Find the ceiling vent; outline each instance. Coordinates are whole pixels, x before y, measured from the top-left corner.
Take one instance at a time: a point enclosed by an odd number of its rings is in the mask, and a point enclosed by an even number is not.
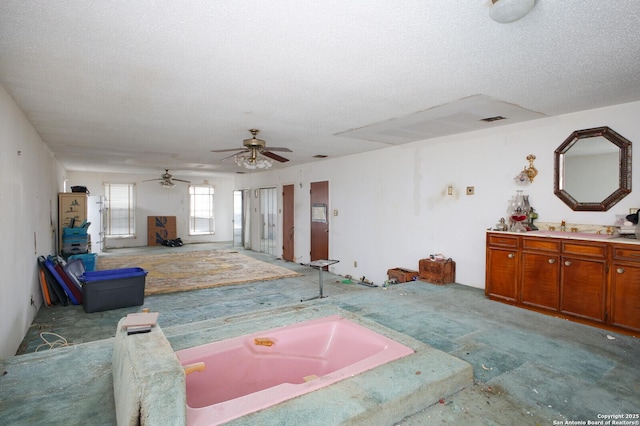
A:
[[[506,117],[498,115],[498,116],[489,117],[485,118],[483,118],[479,121],[489,122],[488,123],[492,122],[506,119]]]

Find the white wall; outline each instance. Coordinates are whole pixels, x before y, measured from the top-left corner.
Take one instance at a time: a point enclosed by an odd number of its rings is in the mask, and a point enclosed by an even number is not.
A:
[[[345,158],[329,159],[298,167],[278,168],[268,171],[237,176],[237,189],[247,189],[295,184],[295,256],[298,262],[309,262],[309,182],[329,180],[329,211],[338,210],[338,217],[330,216],[330,239],[329,258],[341,260],[331,270],[341,275],[365,276],[380,284],[386,279],[386,270],[393,267],[418,268],[418,260],[434,253],[442,253],[456,260],[457,282],[484,289],[485,273],[485,230],[493,226],[506,214],[507,202],[521,187],[515,184],[514,178],[528,163],[527,154],[536,154],[535,167],[540,171],[533,184],[524,187],[532,205],[538,212],[540,222],[559,222],[564,219],[569,223],[613,225],[616,214],[627,214],[630,207],[640,207],[640,160],[633,158],[633,192],[607,212],[574,212],[553,194],[554,178],[554,150],[575,130],[607,125],[636,144],[640,143],[640,102],[592,110],[398,146]],[[475,186],[475,195],[465,196],[466,186]],[[455,190],[451,197],[446,194],[449,185]]]
[[[233,237],[233,201],[234,179],[233,175],[226,176],[214,175],[207,178],[207,183],[214,186],[215,194],[215,235],[207,236],[188,236],[189,203],[188,192],[188,184],[177,182],[175,188],[171,189],[162,188],[157,181],[145,182],[141,181],[159,177],[163,170],[159,170],[156,175],[112,174],[106,173],[67,172],[67,188],[77,185],[86,186],[92,195],[104,195],[103,183],[136,183],[136,238],[120,239],[107,239],[107,248],[117,248],[143,246],[147,246],[147,216],[176,216],[176,226],[177,236],[187,243],[231,241]],[[202,177],[176,176],[175,177],[191,181],[192,184],[206,184]]]
[[[36,132],[33,127],[0,84],[0,182],[0,204],[1,208],[0,233],[4,241],[0,246],[0,268],[2,275],[0,282],[0,358],[4,358],[15,354],[42,301],[42,296],[38,279],[37,256],[51,254],[55,246],[55,224],[57,220],[57,193],[62,187],[63,169]]]

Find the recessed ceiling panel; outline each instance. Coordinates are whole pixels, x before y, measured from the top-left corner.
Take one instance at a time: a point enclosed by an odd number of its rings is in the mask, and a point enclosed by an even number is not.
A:
[[[344,137],[384,143],[393,145],[478,130],[535,119],[542,118],[544,114],[529,110],[513,104],[494,99],[485,95],[476,95],[468,97],[402,117],[392,119],[336,134]],[[485,117],[504,116],[504,120],[489,122],[482,121]]]

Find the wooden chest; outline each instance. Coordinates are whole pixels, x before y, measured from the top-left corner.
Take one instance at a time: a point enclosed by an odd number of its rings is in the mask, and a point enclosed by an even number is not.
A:
[[[441,260],[421,259],[419,262],[419,278],[421,280],[436,284],[446,284],[455,282],[455,262],[450,259]]]
[[[387,274],[389,279],[396,279],[400,283],[412,281],[418,279],[419,275],[418,271],[401,268],[388,269]]]

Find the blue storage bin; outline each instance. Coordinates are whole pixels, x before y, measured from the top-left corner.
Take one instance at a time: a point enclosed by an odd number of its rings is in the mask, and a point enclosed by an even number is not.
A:
[[[98,254],[96,253],[86,253],[84,254],[75,254],[68,257],[69,260],[80,259],[84,265],[85,271],[95,271],[96,261]]]
[[[83,295],[82,299],[84,311],[89,313],[134,306],[141,306],[144,302],[144,293],[147,271],[141,268],[125,268],[108,270],[88,271],[82,274],[78,279],[83,283],[82,290]]]
[[[80,228],[82,227],[73,228],[67,227],[63,227],[63,233],[62,237],[65,238],[70,237],[68,238],[86,237],[88,232],[88,227]]]

